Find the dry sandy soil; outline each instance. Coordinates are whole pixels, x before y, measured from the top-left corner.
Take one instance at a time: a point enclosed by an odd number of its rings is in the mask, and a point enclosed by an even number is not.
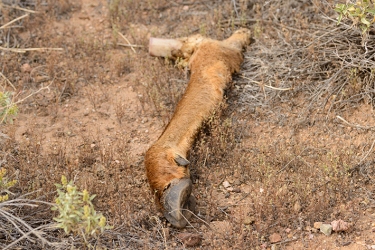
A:
[[[374,62],[374,42],[369,40],[365,49],[359,32],[345,26],[336,26],[333,1],[142,1],[66,0],[48,1],[35,5],[33,1],[12,1],[2,0],[3,4],[23,7],[39,11],[1,31],[1,46],[11,48],[62,48],[62,50],[31,51],[23,53],[1,49],[0,70],[8,80],[0,79],[1,89],[14,92],[16,101],[32,95],[18,104],[19,112],[13,122],[0,125],[1,133],[0,163],[19,184],[12,190],[15,197],[36,190],[32,197],[52,202],[56,194],[54,183],[58,183],[63,174],[96,195],[95,207],[106,216],[113,228],[91,241],[100,249],[184,249],[188,247],[180,234],[187,232],[200,236],[201,242],[192,248],[200,249],[375,249],[374,154],[375,95]],[[221,110],[212,115],[201,129],[190,155],[194,193],[198,206],[196,215],[186,229],[173,229],[157,209],[147,183],[143,162],[144,153],[158,137],[168,122],[189,78],[188,70],[174,66],[173,62],[149,56],[147,50],[149,36],[172,38],[198,33],[216,39],[223,39],[242,26],[252,30],[253,40],[246,52],[242,72],[234,77],[233,86],[226,92],[226,101]],[[330,223],[340,219],[350,223],[349,229],[326,236],[314,228],[314,222]],[[20,209],[19,214],[30,221],[51,221],[54,215],[48,208],[34,212]],[[82,241],[56,230],[50,240],[64,242],[66,248],[82,248]],[[25,13],[21,10],[2,7],[1,25]],[[39,249],[39,242],[19,242],[20,248]],[[0,231],[0,240],[2,248],[11,242]]]

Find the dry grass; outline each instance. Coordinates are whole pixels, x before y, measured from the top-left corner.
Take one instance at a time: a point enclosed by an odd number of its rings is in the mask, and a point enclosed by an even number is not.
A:
[[[58,183],[62,174],[98,196],[94,203],[114,227],[89,243],[99,248],[144,249],[185,248],[176,236],[181,231],[170,227],[154,206],[143,169],[143,156],[130,153],[139,144],[152,142],[145,130],[160,132],[157,121],[168,122],[188,80],[188,73],[163,60],[146,57],[147,36],[178,37],[198,33],[219,39],[226,37],[235,29],[242,26],[251,27],[255,40],[245,55],[243,70],[234,79],[234,85],[226,94],[227,101],[204,125],[190,154],[195,195],[198,201],[197,216],[186,231],[197,232],[203,237],[202,248],[258,248],[269,243],[269,235],[276,232],[289,239],[285,229],[289,228],[297,239],[308,239],[310,232],[306,229],[316,221],[330,221],[337,218],[352,222],[357,231],[363,227],[357,224],[360,216],[374,206],[373,193],[374,137],[373,133],[374,81],[374,36],[371,32],[365,44],[359,31],[353,30],[348,23],[337,27],[331,1],[254,1],[204,1],[188,3],[180,1],[109,1],[106,23],[112,30],[110,38],[69,29],[55,30],[52,23],[70,19],[82,6],[75,1],[59,0],[40,5],[35,1],[14,1],[14,7],[1,8],[0,23],[5,24],[25,14],[23,8],[38,11],[12,24],[12,28],[0,29],[1,46],[8,49],[47,48],[64,48],[64,54],[58,51],[15,53],[9,50],[1,50],[0,73],[6,78],[0,78],[1,90],[15,91],[19,100],[47,85],[50,91],[39,92],[20,104],[20,119],[16,125],[2,124],[0,136],[0,163],[20,182],[14,191],[13,202],[29,192],[28,204],[36,207],[17,206],[4,210],[5,203],[0,203],[0,212],[6,211],[21,219],[18,229],[5,217],[0,215],[0,247],[5,247],[21,237],[16,247],[28,249],[50,248],[59,243],[66,248],[83,248],[83,239],[64,236],[62,232],[48,228],[54,215],[44,203],[53,201],[55,194],[54,183]],[[123,81],[130,81],[140,103],[130,107],[108,94],[109,87],[120,86]],[[63,110],[70,105],[75,110],[89,110],[83,116],[95,121],[88,134],[78,117]],[[125,43],[117,32],[124,34],[131,44],[146,46],[134,48],[137,54],[127,48],[117,48],[117,43]],[[221,236],[214,226],[218,221],[227,223],[229,234]],[[357,235],[351,231],[341,234],[337,245],[354,239]],[[20,229],[27,234],[32,228],[41,230],[44,241],[34,233],[23,237]],[[48,132],[50,124],[62,127],[51,137]],[[17,127],[24,119],[27,126],[20,136]],[[230,192],[222,184],[227,180],[236,191]],[[49,125],[35,123],[44,118],[49,121]],[[21,68],[28,63],[32,70],[27,72]],[[148,26],[148,32],[137,31],[144,26]],[[83,107],[77,100],[87,100]],[[10,1],[2,0],[3,7]]]

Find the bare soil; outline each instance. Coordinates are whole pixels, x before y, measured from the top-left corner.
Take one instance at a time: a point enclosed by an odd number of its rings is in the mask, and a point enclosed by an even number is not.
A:
[[[23,53],[1,50],[0,71],[15,86],[13,90],[6,80],[0,79],[2,91],[13,91],[18,101],[44,87],[49,86],[19,104],[19,113],[12,123],[2,124],[0,128],[9,138],[0,137],[1,165],[19,182],[14,190],[15,196],[38,190],[34,195],[52,203],[56,194],[54,184],[59,182],[63,174],[96,195],[95,207],[105,215],[113,228],[93,241],[99,249],[184,249],[188,247],[179,236],[183,231],[198,234],[202,240],[196,249],[375,249],[374,157],[375,125],[373,72],[362,66],[347,67],[348,58],[340,57],[340,47],[352,48],[349,42],[337,41],[337,54],[334,49],[335,35],[345,36],[344,30],[336,27],[333,1],[252,1],[149,1],[59,0],[37,5],[16,1],[17,5],[40,11],[21,21],[18,26],[3,32],[0,45],[21,48],[62,48],[62,51],[32,51]],[[215,39],[223,39],[240,27],[249,27],[253,33],[253,40],[246,53],[242,71],[234,77],[233,86],[226,92],[226,102],[205,124],[198,135],[190,156],[194,193],[198,206],[196,215],[186,229],[176,229],[170,226],[156,207],[147,182],[143,161],[144,153],[163,131],[189,79],[189,73],[167,60],[149,57],[147,49],[149,36],[171,38],[200,33]],[[326,236],[313,227],[314,222],[330,223],[339,218],[351,224],[349,230]],[[20,10],[3,8],[2,16],[4,23],[24,13]],[[81,243],[58,232],[55,237],[79,249]],[[54,215],[48,208],[33,217],[50,222]],[[360,49],[361,33],[349,33],[358,40],[352,42]],[[38,249],[38,244],[24,243],[23,247]],[[269,237],[275,233],[282,239],[276,242]],[[10,243],[0,237],[3,246]],[[371,51],[373,43],[367,42]]]

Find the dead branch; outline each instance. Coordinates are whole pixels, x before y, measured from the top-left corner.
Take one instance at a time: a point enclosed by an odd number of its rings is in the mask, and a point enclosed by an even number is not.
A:
[[[7,23],[0,27],[0,31],[1,29],[5,29],[5,28],[19,20],[20,20],[29,16],[29,14],[26,14],[21,16],[17,18],[16,18],[13,20]]]
[[[135,46],[131,44],[127,38],[122,34],[119,32],[117,32],[128,44],[130,48],[131,48],[134,53],[137,53],[134,48]]]
[[[48,51],[63,51],[63,49],[61,48],[25,48],[21,49],[9,48],[5,48],[0,46],[0,50],[9,51],[17,53],[25,53],[29,51],[39,51],[43,52]]]
[[[343,122],[347,125],[354,128],[358,128],[366,130],[370,130],[375,128],[375,126],[364,126],[356,124],[352,124],[350,123],[340,116],[336,116],[336,118],[337,118]]]
[[[11,83],[9,79],[0,72],[0,76],[14,89],[12,90],[16,90],[15,86]]]

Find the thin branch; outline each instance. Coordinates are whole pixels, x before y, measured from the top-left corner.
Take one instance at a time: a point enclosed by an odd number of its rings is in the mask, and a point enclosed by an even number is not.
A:
[[[210,225],[205,221],[196,215],[191,211],[187,209],[182,209],[180,210],[185,211],[191,213],[191,215],[192,215],[205,224],[206,224],[207,227],[210,228]],[[180,214],[188,223],[190,225],[194,228],[190,223],[188,219],[180,212],[179,212]],[[176,209],[169,212],[170,213],[171,213],[179,210]]]
[[[17,101],[18,102],[12,103],[14,104],[18,104],[24,101],[34,95],[38,93],[43,90],[48,89],[49,91],[49,87],[52,83],[48,84],[50,85],[41,88],[25,97],[25,98],[22,99]],[[51,81],[53,82],[53,80]]]
[[[134,51],[132,52],[137,53],[134,48],[134,47],[124,35],[119,32],[118,33],[128,44],[129,46],[130,44],[130,48]]]
[[[236,14],[237,18],[239,18],[239,14],[237,10],[236,1],[234,0],[232,0],[234,10]]]
[[[63,49],[61,48],[27,48],[19,49],[9,48],[5,48],[0,46],[0,50],[11,51],[11,52],[20,53],[26,53],[28,51],[43,51],[41,52],[50,51],[63,51]]]
[[[26,238],[28,238],[28,236],[32,234],[36,235],[43,231],[40,230],[45,229],[52,229],[56,228],[53,222],[52,224],[43,225],[31,230],[23,235],[23,236],[14,241],[10,244],[5,247],[4,250],[7,249],[13,249],[11,248],[17,244],[17,243]],[[44,245],[46,243],[51,246],[55,245],[58,245],[58,243],[53,243],[42,237],[42,241]]]
[[[360,161],[357,165],[360,165],[368,156],[372,151],[375,144],[375,140],[374,140],[369,150],[366,154]]]
[[[280,88],[274,87],[270,85],[266,85],[261,83],[261,82],[256,81],[242,75],[239,77],[241,77],[250,81],[250,82],[257,83],[258,85],[266,87],[271,89],[283,91],[291,90],[294,88]]]
[[[27,237],[26,233],[19,227],[15,221],[17,221],[21,224],[23,224],[26,228],[33,229],[30,226],[21,219],[9,213],[2,209],[0,209],[0,215],[11,223],[16,228],[18,232],[22,234],[22,235]],[[29,238],[30,241],[33,242],[34,242],[33,240]]]
[[[144,48],[146,46],[140,45],[126,44],[121,43],[117,43],[117,45],[118,45],[126,47],[140,48]]]
[[[5,28],[15,22],[29,16],[29,14],[25,14],[25,15],[19,17],[7,23],[0,27],[0,30]]]
[[[2,79],[6,79],[4,80],[14,89],[12,90],[16,90],[15,86],[11,83],[9,79],[0,72],[0,76],[4,78]]]
[[[289,165],[291,163],[296,159],[302,155],[302,153],[308,148],[305,148],[302,152],[291,160],[282,168],[278,171],[277,172],[276,174],[278,174],[287,168]]]
[[[40,12],[32,10],[31,10],[17,6],[11,6],[4,4],[3,7],[7,8],[11,8],[24,11],[29,13],[33,13],[35,14]]]
[[[283,91],[291,90],[294,88],[280,88],[274,87],[270,85],[263,85],[266,87],[271,89]]]
[[[340,116],[336,116],[336,118],[337,118],[343,122],[347,125],[354,128],[358,128],[367,130],[371,130],[371,129],[375,128],[375,126],[363,126],[356,124],[352,124],[350,123]]]

